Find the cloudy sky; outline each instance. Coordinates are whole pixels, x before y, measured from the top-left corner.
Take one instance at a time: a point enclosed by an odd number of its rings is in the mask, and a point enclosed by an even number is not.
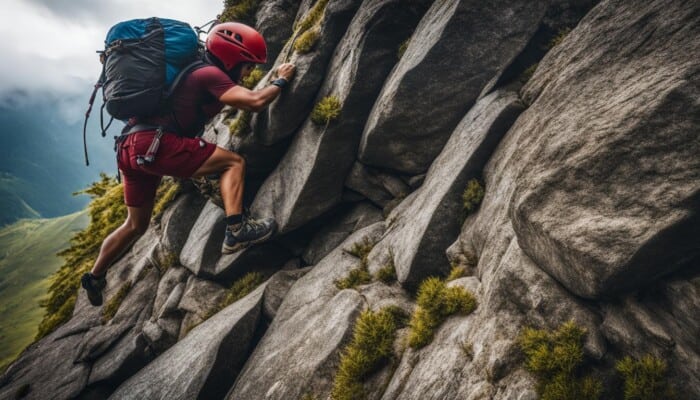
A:
[[[177,19],[189,22],[192,26],[201,25],[216,17],[223,7],[223,0],[103,0],[99,1],[83,0],[3,0],[0,9],[0,37],[4,38],[0,43],[0,53],[2,57],[0,64],[0,101],[10,99],[14,101],[32,101],[43,98],[54,99],[59,102],[66,119],[81,118],[84,111],[76,113],[78,102],[81,108],[85,107],[93,85],[101,70],[95,51],[103,47],[104,38],[110,26],[122,20],[155,16]]]

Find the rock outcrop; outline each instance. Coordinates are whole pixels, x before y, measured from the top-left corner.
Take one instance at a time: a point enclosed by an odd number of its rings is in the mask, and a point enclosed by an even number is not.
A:
[[[1,399],[337,399],[350,392],[367,399],[538,399],[546,385],[526,361],[521,340],[528,327],[550,332],[570,321],[582,330],[581,343],[574,343],[578,374],[599,383],[599,399],[623,400],[624,381],[615,364],[624,357],[653,357],[661,371],[660,385],[669,385],[680,399],[700,399],[700,246],[700,3],[680,0],[652,0],[639,4],[623,0],[535,1],[264,0],[257,3],[256,23],[269,39],[275,66],[290,59],[298,73],[283,95],[257,116],[226,109],[207,126],[204,138],[246,156],[249,172],[245,196],[255,215],[276,217],[281,233],[269,241],[228,256],[220,253],[224,227],[222,208],[186,188],[109,272],[105,307],[93,308],[80,290],[71,319],[26,349],[0,378]],[[430,325],[432,340],[418,346],[410,338],[425,325],[402,317],[429,312],[417,291],[429,276],[446,279],[451,266],[450,281],[440,287],[473,295],[473,313],[449,315]],[[392,309],[392,334],[382,333],[383,357],[371,366],[357,360],[358,333],[374,332],[359,316]],[[315,14],[318,39],[305,53],[293,50],[302,20]],[[317,125],[310,117],[314,105],[331,94],[338,99],[338,118]],[[230,135],[230,122],[251,117],[249,130]],[[346,380],[350,361],[360,363],[351,383]],[[271,72],[257,86],[268,84]]]

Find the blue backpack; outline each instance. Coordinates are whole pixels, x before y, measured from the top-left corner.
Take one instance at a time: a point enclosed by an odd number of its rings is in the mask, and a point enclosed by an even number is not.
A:
[[[145,117],[162,114],[168,111],[170,97],[183,77],[189,72],[200,66],[206,65],[202,60],[202,48],[197,34],[189,24],[179,21],[153,17],[146,19],[137,19],[121,22],[113,26],[107,34],[105,41],[105,49],[98,52],[103,65],[103,70],[91,96],[86,114],[83,134],[86,164],[89,165],[85,140],[87,123],[98,88],[103,88],[103,103],[101,111],[101,120],[102,136],[106,136],[106,132],[114,118],[124,120],[134,117]],[[103,116],[104,107],[112,118],[105,128]]]

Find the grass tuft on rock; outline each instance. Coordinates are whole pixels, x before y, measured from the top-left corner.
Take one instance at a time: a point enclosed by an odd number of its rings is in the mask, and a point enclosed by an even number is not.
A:
[[[665,361],[648,354],[638,360],[629,356],[626,357],[616,363],[616,369],[622,376],[624,380],[624,400],[655,400],[660,399],[669,400],[675,398],[675,395],[667,380],[667,365]]]
[[[360,259],[359,263],[356,267],[349,271],[348,275],[344,278],[336,280],[334,282],[337,288],[341,290],[350,288],[354,288],[360,285],[369,283],[372,281],[372,277],[368,269],[368,263],[367,258],[374,245],[368,237],[364,237],[361,241],[354,243],[350,249],[346,252]]]
[[[470,292],[459,286],[447,287],[444,281],[435,277],[430,277],[421,283],[418,291],[416,308],[409,323],[410,328],[409,345],[414,348],[421,348],[431,342],[435,331],[450,315],[459,314],[468,315],[476,309],[477,303],[475,298]]]
[[[320,33],[318,28],[314,28],[306,31],[299,36],[294,43],[294,48],[297,53],[301,54],[305,54],[310,52],[314,47],[318,40]]]
[[[393,357],[393,344],[395,340],[397,330],[402,326],[402,321],[398,312],[392,308],[385,308],[375,312],[367,309],[359,315],[353,331],[353,336],[350,343],[341,354],[339,370],[335,377],[331,394],[332,400],[349,400],[362,399],[366,397],[363,385],[364,380]]]
[[[266,71],[258,67],[255,67],[248,76],[242,79],[242,85],[250,90],[254,89],[255,87],[265,75]]]
[[[224,5],[224,9],[222,13],[219,17],[219,22],[240,22],[251,26],[255,26],[255,14],[257,10],[259,1],[257,0],[225,0]]]
[[[164,211],[174,200],[180,192],[181,188],[178,182],[171,177],[165,177],[157,189],[156,200],[153,210],[153,216],[154,220],[159,221]]]
[[[327,125],[338,118],[341,112],[341,101],[335,96],[327,96],[317,103],[311,114],[311,120],[318,125]]]
[[[589,376],[583,376],[581,371],[584,360],[583,343],[586,333],[584,329],[576,325],[573,321],[569,321],[553,331],[540,330],[531,328],[524,329],[519,338],[520,347],[525,355],[525,368],[537,377],[537,390],[542,400],[599,400],[602,387],[601,383]]]
[[[484,195],[484,188],[482,184],[476,179],[472,179],[468,181],[468,182],[462,196],[463,209],[465,216],[475,211],[483,199]]]
[[[318,0],[303,19],[299,22],[295,28],[300,34],[304,33],[318,23],[323,15],[326,7],[330,0]]]
[[[265,281],[265,277],[259,272],[250,272],[245,275],[234,282],[221,302],[211,309],[207,311],[202,320],[206,320],[231,304],[241,299],[249,294]]]
[[[105,324],[109,322],[116,314],[121,304],[126,297],[130,291],[132,287],[132,281],[128,280],[123,284],[115,295],[108,300],[104,307],[102,311],[102,323]]]
[[[447,282],[458,279],[463,277],[466,276],[467,272],[466,268],[458,265],[453,265],[449,274],[446,280]]]
[[[240,137],[250,132],[251,127],[250,124],[252,117],[252,112],[248,111],[241,110],[231,124],[230,123],[229,130],[230,134],[234,136]]]
[[[390,262],[377,271],[376,278],[386,284],[390,284],[397,280],[397,276],[393,262]]]

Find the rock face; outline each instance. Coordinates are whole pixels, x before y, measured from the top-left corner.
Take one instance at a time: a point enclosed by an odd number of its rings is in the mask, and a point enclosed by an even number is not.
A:
[[[462,207],[461,195],[469,180],[480,177],[481,170],[496,146],[523,108],[514,92],[495,92],[478,102],[458,125],[444,149],[434,162],[421,188],[409,196],[389,217],[389,229],[370,255],[372,261],[370,269],[375,271],[385,264],[387,257],[393,259],[399,281],[406,286],[416,288],[419,283],[428,276],[447,272],[450,264],[444,254],[447,247],[458,235],[461,221]]]
[[[527,100],[533,103],[518,125],[524,137],[519,150],[522,173],[518,178],[512,205],[514,229],[525,252],[575,294],[589,298],[608,296],[649,283],[684,266],[700,255],[697,239],[700,235],[700,145],[697,134],[700,127],[700,92],[699,85],[700,59],[681,54],[700,54],[700,18],[693,7],[679,3],[651,2],[641,9],[622,9],[620,13],[612,14],[603,6],[590,13],[583,23],[588,29],[577,29],[544,59],[524,92]]]
[[[419,15],[410,7],[405,7],[400,1],[376,0],[364,2],[335,52],[329,67],[335,73],[328,75],[317,97],[317,102],[327,96],[335,96],[341,103],[340,113],[342,117],[323,126],[319,126],[310,119],[306,120],[292,142],[285,156],[260,189],[252,208],[258,214],[275,217],[283,234],[295,229],[328,211],[341,201],[344,179],[353,163],[360,138],[359,134],[371,107],[371,99],[375,98],[379,90],[375,82],[384,80],[394,64],[393,50],[410,31],[412,21],[417,21]]]
[[[471,315],[451,315],[434,330],[433,340],[420,349],[408,346],[412,328],[399,323],[390,354],[353,382],[367,400],[457,399],[536,400],[543,385],[527,368],[519,338],[526,327],[552,331],[570,320],[583,329],[581,373],[601,381],[600,399],[623,400],[623,379],[614,366],[621,358],[653,356],[667,365],[666,381],[681,398],[700,399],[700,247],[700,111],[700,3],[680,0],[652,0],[641,3],[618,0],[543,1],[501,0],[494,2],[460,1],[332,0],[322,9],[325,0],[266,0],[258,2],[257,23],[270,41],[276,64],[283,62],[292,43],[293,24],[318,10],[320,39],[308,54],[290,53],[299,72],[283,95],[252,120],[252,132],[230,136],[231,109],[224,110],[208,124],[204,137],[247,157],[246,204],[254,199],[254,212],[276,217],[282,231],[271,240],[231,255],[221,255],[224,226],[222,209],[187,189],[109,271],[105,297],[110,307],[92,307],[81,289],[70,321],[27,348],[0,378],[0,399],[333,399],[340,366],[356,333],[368,328],[357,316],[388,307],[410,314],[417,309],[416,290],[428,276],[444,277],[450,266],[461,267],[461,277],[446,283],[472,292],[478,306]],[[331,94],[342,103],[340,118],[318,126],[309,121],[313,104]],[[468,215],[463,211],[463,190],[474,177],[483,183],[484,198]],[[341,290],[337,281],[359,275],[357,283]],[[412,37],[402,58],[397,58],[401,42]]]
[[[226,378],[234,376],[243,363],[248,352],[261,314],[261,305],[265,286],[261,286],[239,302],[234,303],[191,331],[186,337],[155,360],[137,374],[122,384],[110,398],[115,399],[189,399],[220,398],[228,389]]]
[[[457,124],[473,104],[486,84],[521,51],[537,28],[547,8],[546,1],[447,1],[439,0],[434,2],[412,36],[405,53],[385,84],[364,129],[359,158],[363,163],[411,174],[424,173],[439,153]]]

